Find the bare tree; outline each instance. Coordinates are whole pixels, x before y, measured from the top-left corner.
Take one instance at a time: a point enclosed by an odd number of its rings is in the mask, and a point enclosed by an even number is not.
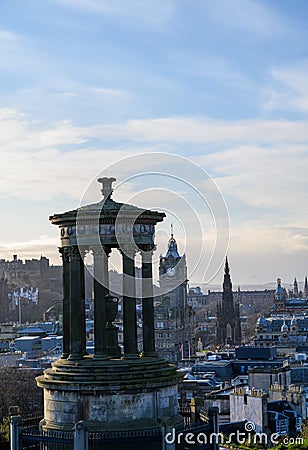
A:
[[[29,369],[10,367],[1,367],[0,372],[0,424],[9,415],[9,407],[13,405],[19,406],[21,415],[25,417],[36,415],[42,415],[43,411],[43,406],[42,389],[38,388],[36,384],[35,377],[41,374],[41,371]]]

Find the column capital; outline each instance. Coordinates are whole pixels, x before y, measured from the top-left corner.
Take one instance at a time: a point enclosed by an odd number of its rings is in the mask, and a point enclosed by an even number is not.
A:
[[[141,244],[138,246],[141,253],[153,253],[156,249],[156,245],[154,244]]]
[[[119,249],[119,250],[123,258],[125,256],[131,259],[133,259],[135,256],[138,250],[137,246],[133,244],[123,244]]]
[[[102,245],[100,246],[94,246],[90,247],[90,249],[92,252],[94,257],[97,259],[106,257],[107,256],[108,258],[112,250],[112,247],[107,245]]]
[[[59,253],[60,253],[63,260],[63,262],[69,262],[70,251],[70,247],[66,246],[67,247],[59,247]]]
[[[76,261],[81,259],[82,257],[82,249],[81,249],[77,246],[71,246],[73,247],[69,247],[69,255],[70,259]]]
[[[148,244],[149,245],[140,245],[139,247],[143,262],[148,263],[152,262],[152,258],[154,253],[156,249],[156,247],[157,246]]]

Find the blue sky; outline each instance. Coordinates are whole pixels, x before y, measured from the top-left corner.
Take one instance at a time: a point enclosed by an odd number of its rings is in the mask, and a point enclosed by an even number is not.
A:
[[[234,285],[272,282],[279,276],[287,284],[308,274],[308,188],[307,184],[308,154],[308,4],[306,0],[231,0],[86,0],[9,0],[0,3],[0,150],[1,154],[0,181],[0,205],[2,209],[0,256],[8,259],[15,250],[23,259],[45,254],[57,263],[58,232],[49,224],[48,215],[77,207],[87,187],[101,170],[131,155],[137,155],[145,173],[150,171],[150,160],[142,157],[149,152],[169,153],[188,158],[204,169],[213,179],[225,200],[230,215],[230,246],[228,251]],[[198,243],[193,241],[191,230],[179,225],[188,222],[186,207],[176,205],[174,197],[142,196],[144,206],[160,205],[178,217],[178,238],[180,250],[186,251],[188,264],[196,259]],[[129,199],[141,190],[140,183],[127,182],[116,199]],[[159,250],[163,251],[171,218],[158,236]],[[201,272],[190,272],[191,283],[204,282]],[[154,161],[167,174],[169,169],[163,157]],[[211,229],[201,211],[199,217],[206,230]],[[121,182],[126,173],[112,173]],[[214,281],[221,283],[221,270]],[[178,166],[179,177],[183,168]]]

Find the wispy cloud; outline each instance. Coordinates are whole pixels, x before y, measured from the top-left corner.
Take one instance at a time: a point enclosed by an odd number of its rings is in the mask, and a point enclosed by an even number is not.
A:
[[[277,8],[274,7],[267,2],[252,0],[233,0],[232,2],[228,0],[220,0],[213,2],[210,1],[202,2],[202,6],[208,15],[217,22],[228,26],[228,28],[238,29],[247,33],[265,37],[281,36],[290,31],[291,29],[286,17],[282,16]]]
[[[32,72],[34,68],[37,68],[41,63],[41,59],[39,53],[35,49],[33,43],[29,37],[25,35],[5,30],[6,29],[0,29],[0,68],[7,70],[21,70],[22,68],[24,74]]]
[[[96,135],[102,138],[111,139],[135,139],[141,141],[158,142],[162,141],[177,142],[205,143],[216,142],[224,143],[231,142],[256,142],[266,144],[272,144],[275,142],[287,142],[291,141],[300,142],[308,140],[308,129],[306,121],[273,120],[267,120],[258,119],[252,120],[222,121],[205,118],[195,118],[175,117],[173,118],[166,118],[135,120],[130,120],[125,123],[115,124],[104,126],[94,127]]]
[[[170,0],[166,1],[162,0],[149,0],[145,2],[142,0],[131,0],[128,2],[125,0],[114,0],[111,2],[107,0],[87,0],[86,2],[82,0],[49,0],[55,3],[77,10],[93,14],[97,14],[103,16],[111,16],[118,19],[126,21],[128,26],[145,25],[150,26],[154,29],[162,26],[172,18],[176,9],[176,4],[175,0]]]
[[[204,166],[209,166],[219,175],[216,181],[222,191],[229,199],[235,198],[243,203],[244,207],[253,212],[256,217],[260,217],[269,225],[279,224],[284,225],[291,223],[298,226],[303,226],[307,220],[307,213],[304,206],[308,199],[308,181],[305,175],[308,164],[308,153],[305,145],[287,145],[267,147],[250,146],[244,145],[199,158]]]
[[[52,237],[45,235],[43,235],[27,241],[16,241],[0,242],[0,251],[1,257],[6,259],[11,260],[12,256],[12,252],[16,253],[20,259],[26,259],[39,258],[43,254],[47,254],[51,257],[59,264],[60,260],[57,251],[58,240],[56,237]]]
[[[308,59],[297,61],[296,65],[278,67],[271,69],[271,80],[268,94],[268,99],[264,106],[266,110],[295,111],[304,112],[308,112],[308,81],[307,77],[308,67]]]
[[[70,196],[75,189],[80,193],[80,180],[84,180],[112,162],[134,153],[140,153],[151,150],[162,151],[166,149],[166,145],[160,147],[162,143],[199,145],[192,152],[197,160],[213,174],[217,176],[224,190],[230,192],[238,190],[237,196],[246,203],[255,206],[272,207],[283,202],[282,194],[299,190],[307,191],[305,171],[308,161],[305,143],[308,139],[308,128],[306,122],[279,121],[216,121],[207,119],[185,118],[146,120],[135,120],[117,124],[105,125],[78,126],[71,121],[63,121],[51,124],[29,121],[19,111],[12,109],[0,109],[1,175],[0,183],[2,193],[18,191],[16,181],[16,172],[20,171],[20,179],[29,177],[26,190],[32,191],[33,187],[30,181],[37,176],[39,180],[44,180],[44,187],[38,191],[35,185],[36,196],[50,195],[53,189],[57,192],[65,192]],[[200,155],[202,145],[206,146],[207,152],[205,156]],[[220,144],[215,146],[215,153],[210,149],[213,143]],[[268,195],[268,189],[276,196]]]

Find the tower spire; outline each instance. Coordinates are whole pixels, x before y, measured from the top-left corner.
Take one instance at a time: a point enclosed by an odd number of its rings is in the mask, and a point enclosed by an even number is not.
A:
[[[299,292],[298,291],[298,285],[296,277],[294,280],[294,292],[293,290],[294,296],[297,296]]]
[[[232,288],[232,284],[230,274],[230,270],[227,255],[226,257],[224,279],[223,286],[223,290],[227,292],[227,291],[231,293],[230,299],[232,296],[232,300],[233,302]]]
[[[304,289],[304,297],[307,298],[308,296],[308,285],[307,276],[305,276]]]
[[[229,266],[228,259],[226,255],[225,268],[225,274],[229,274],[230,271]]]
[[[221,304],[217,307],[217,342],[221,345],[225,345],[229,340],[232,344],[241,342],[241,329],[239,301],[234,301],[232,288],[232,284],[229,265],[227,256],[226,258],[224,272],[222,300]],[[229,331],[231,333],[229,336]]]

